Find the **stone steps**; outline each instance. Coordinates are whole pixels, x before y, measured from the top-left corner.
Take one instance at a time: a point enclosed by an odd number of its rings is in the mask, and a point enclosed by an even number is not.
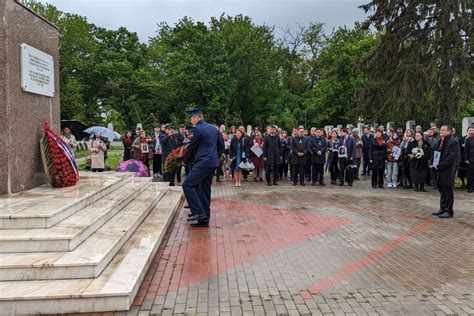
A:
[[[0,253],[25,252],[41,252],[72,251],[100,227],[116,214],[139,194],[150,182],[137,181],[124,184],[111,195],[106,196],[79,211],[52,227],[44,229],[8,229],[0,230]]]
[[[32,314],[93,312],[127,310],[129,309],[144,277],[172,219],[173,215],[181,204],[182,194],[180,188],[170,188],[107,266],[97,278],[72,279],[68,280],[0,281],[0,310],[2,315]]]
[[[43,228],[47,228],[51,227],[121,187],[132,180],[132,175],[127,173],[113,174],[96,175],[90,174],[81,178],[79,182],[76,186],[51,190],[50,186],[44,185],[31,190],[12,195],[0,196],[0,229]]]
[[[138,196],[76,248],[72,251],[64,252],[29,253],[12,253],[0,254],[0,280],[40,280],[94,278],[98,276],[134,232],[148,214],[156,205],[163,196],[168,187],[161,183],[149,183],[143,192],[139,187]]]

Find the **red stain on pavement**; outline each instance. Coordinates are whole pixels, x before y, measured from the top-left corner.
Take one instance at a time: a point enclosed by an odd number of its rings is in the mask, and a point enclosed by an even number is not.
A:
[[[318,283],[311,286],[306,290],[301,291],[302,299],[310,299],[312,294],[318,294],[330,288],[337,283],[347,278],[354,272],[359,270],[375,260],[380,256],[394,249],[399,247],[404,243],[426,229],[430,226],[435,223],[435,219],[427,219],[412,229],[404,233],[384,244],[375,250],[357,260],[354,261],[345,266],[341,269],[333,273],[323,280]]]
[[[163,295],[187,286],[191,283],[203,280],[243,264],[280,250],[301,241],[307,240],[341,226],[350,222],[347,218],[319,214],[312,212],[275,207],[268,205],[231,200],[215,199],[212,205],[212,219],[210,228],[192,228],[186,223],[187,211],[181,211],[174,226],[167,244],[163,251],[156,256],[134,301],[134,305],[140,305],[145,301],[152,300],[158,295]]]

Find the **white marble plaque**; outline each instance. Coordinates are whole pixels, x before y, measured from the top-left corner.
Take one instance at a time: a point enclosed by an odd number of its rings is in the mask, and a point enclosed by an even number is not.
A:
[[[54,80],[54,60],[52,56],[22,42],[21,47],[21,87],[23,91],[53,97],[55,89]]]

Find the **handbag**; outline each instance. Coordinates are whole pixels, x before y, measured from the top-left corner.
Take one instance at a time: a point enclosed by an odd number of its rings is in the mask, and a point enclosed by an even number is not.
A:
[[[254,170],[255,168],[254,164],[251,162],[242,162],[239,164],[239,168],[244,170],[249,171]]]

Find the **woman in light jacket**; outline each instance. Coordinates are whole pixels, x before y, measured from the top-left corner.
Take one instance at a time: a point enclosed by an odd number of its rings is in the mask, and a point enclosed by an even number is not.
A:
[[[99,135],[94,135],[92,139],[90,140],[89,145],[89,149],[91,153],[91,171],[94,172],[103,172],[105,169],[105,165],[104,154],[107,150],[106,145],[101,139]]]

